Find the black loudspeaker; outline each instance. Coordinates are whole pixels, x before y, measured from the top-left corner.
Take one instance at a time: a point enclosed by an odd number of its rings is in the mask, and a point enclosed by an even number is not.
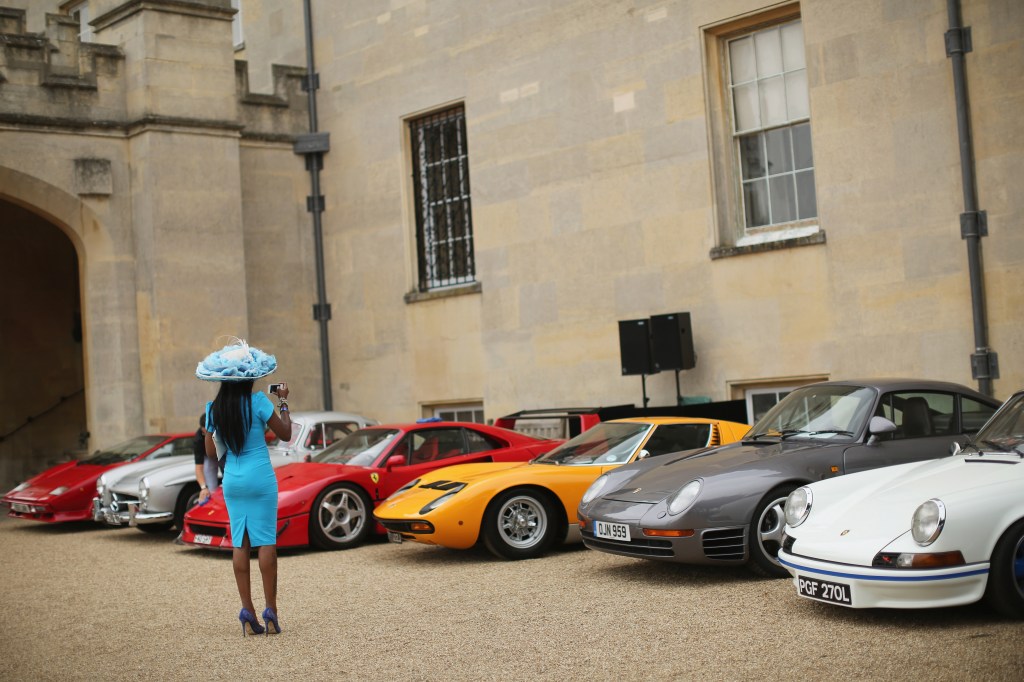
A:
[[[623,375],[643,375],[655,373],[652,362],[652,350],[650,328],[650,322],[647,318],[646,319],[618,321],[619,329],[620,352]]]
[[[689,312],[651,316],[652,358],[654,371],[671,370],[683,370],[695,367],[695,357]]]

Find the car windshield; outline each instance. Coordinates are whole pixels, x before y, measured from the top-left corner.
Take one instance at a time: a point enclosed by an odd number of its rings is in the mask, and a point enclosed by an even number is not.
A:
[[[399,430],[391,429],[362,429],[349,435],[329,446],[313,457],[311,461],[323,463],[345,464],[355,466],[371,466],[377,459],[381,452],[388,448],[398,434]]]
[[[605,422],[595,426],[537,459],[536,463],[570,466],[625,463],[651,428],[650,424],[634,423],[615,423]]]
[[[1014,451],[1024,456],[1024,392],[1009,400],[982,428],[975,437],[974,441],[982,449],[992,449],[1009,452]]]
[[[141,436],[119,444],[113,447],[100,451],[80,460],[79,464],[104,465],[129,461],[149,450],[165,440],[165,436]]]
[[[745,440],[772,437],[789,440],[812,439],[824,439],[837,442],[850,442],[863,430],[872,410],[877,393],[875,389],[866,387],[835,385],[811,385],[792,391],[763,416],[745,436]]]

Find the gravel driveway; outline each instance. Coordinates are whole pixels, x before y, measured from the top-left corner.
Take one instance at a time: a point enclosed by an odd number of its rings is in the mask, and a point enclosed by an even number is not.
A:
[[[483,552],[457,552],[409,544],[395,546],[380,542],[343,552],[283,551],[280,560],[281,637],[241,637],[229,554],[172,544],[172,536],[151,536],[134,529],[106,529],[90,524],[46,525],[3,518],[0,522],[0,674],[3,680],[271,679],[356,680],[524,680],[805,679],[1020,680],[1024,674],[1024,625],[1003,619],[981,606],[925,611],[854,611],[798,600],[789,581],[757,579],[742,569],[716,570],[643,562],[569,546],[544,559],[513,563],[495,560]],[[253,561],[255,603],[262,610],[262,593]]]

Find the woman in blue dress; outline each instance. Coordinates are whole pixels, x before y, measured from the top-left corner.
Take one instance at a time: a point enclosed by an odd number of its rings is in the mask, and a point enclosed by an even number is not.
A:
[[[218,444],[225,453],[222,489],[230,520],[233,549],[233,568],[242,607],[239,617],[244,634],[277,634],[281,632],[277,614],[277,563],[276,538],[278,489],[265,438],[267,426],[283,441],[291,440],[291,423],[287,403],[288,389],[283,383],[276,393],[281,400],[279,416],[270,400],[263,392],[253,393],[254,380],[268,375],[276,369],[276,358],[242,342],[211,354],[198,365],[196,375],[201,379],[221,382],[217,396],[207,407],[206,451],[208,456],[217,457]],[[251,592],[250,569],[250,549],[256,547],[266,603],[262,616],[265,628],[256,617]]]

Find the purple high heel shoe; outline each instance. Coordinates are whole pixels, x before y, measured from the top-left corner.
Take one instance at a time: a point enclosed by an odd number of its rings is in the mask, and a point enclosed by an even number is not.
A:
[[[274,634],[280,634],[282,630],[279,624],[277,615],[271,608],[267,607],[261,616],[266,624],[266,632],[267,636]]]
[[[264,627],[260,624],[255,615],[246,608],[242,608],[239,615],[239,619],[242,627],[243,637],[247,634],[255,634],[253,635],[263,634],[265,631]]]

